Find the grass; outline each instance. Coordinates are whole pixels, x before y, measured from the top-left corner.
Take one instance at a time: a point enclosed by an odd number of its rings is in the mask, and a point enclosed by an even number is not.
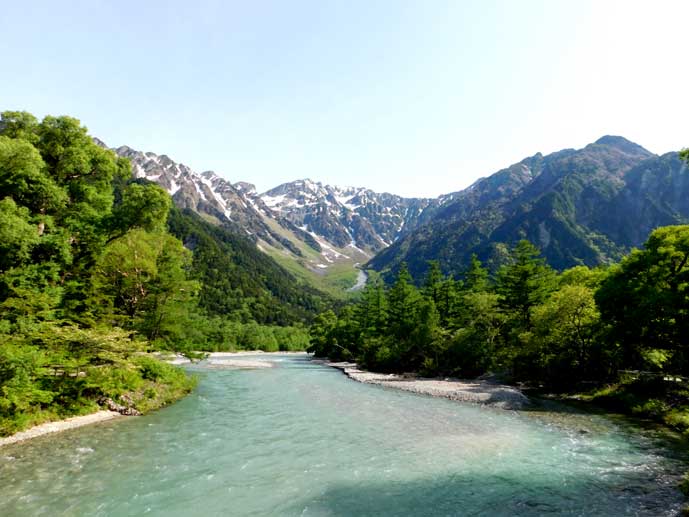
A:
[[[133,402],[134,407],[144,414],[173,403],[191,392],[197,383],[196,377],[190,377],[180,368],[149,356],[140,356],[136,361],[140,369],[140,373],[143,383],[135,390],[126,394]]]
[[[346,291],[356,283],[358,271],[354,266],[355,262],[353,259],[344,260],[331,264],[322,273],[313,271],[305,265],[305,259],[296,259],[292,256],[287,256],[279,250],[263,245],[266,252],[278,262],[282,266],[298,278],[319,290],[324,292],[340,300],[350,299],[354,293]]]

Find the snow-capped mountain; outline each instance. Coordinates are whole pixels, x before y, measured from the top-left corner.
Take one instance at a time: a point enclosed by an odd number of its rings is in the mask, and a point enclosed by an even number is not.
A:
[[[374,253],[388,246],[402,234],[415,228],[425,219],[424,214],[437,206],[438,200],[415,198],[405,198],[385,193],[377,193],[364,188],[331,186],[305,179],[283,184],[258,196],[267,207],[271,209],[277,217],[282,217],[306,231],[318,235],[337,247],[355,246],[369,253]]]
[[[138,151],[126,146],[113,149],[118,155],[131,160],[134,176],[156,182],[168,191],[178,207],[195,211],[221,224],[229,226],[253,239],[259,248],[267,253],[293,259],[309,270],[323,274],[335,263],[363,263],[407,232],[417,227],[441,204],[441,200],[405,198],[385,193],[379,193],[363,188],[329,186],[306,179],[283,184],[262,194],[257,193],[255,186],[243,181],[232,183],[211,171],[197,172],[163,154]]]
[[[210,217],[220,224],[226,224],[258,241],[262,241],[270,246],[281,250],[285,249],[297,256],[302,256],[299,248],[279,231],[270,227],[266,220],[266,216],[270,217],[271,213],[260,200],[252,198],[255,192],[253,185],[241,182],[234,185],[211,171],[199,173],[185,165],[174,161],[166,155],[158,155],[154,153],[137,151],[127,146],[122,146],[113,150],[120,156],[127,158],[131,161],[134,176],[154,181],[166,189],[171,195],[176,205],[183,209],[187,208]]]

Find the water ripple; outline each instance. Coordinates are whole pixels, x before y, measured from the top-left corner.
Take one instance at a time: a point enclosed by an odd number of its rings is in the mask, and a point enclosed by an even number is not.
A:
[[[333,371],[287,355],[275,361],[276,368],[249,371],[205,370],[197,392],[175,405],[146,417],[111,421],[4,448],[0,457],[0,515],[205,515],[329,515],[673,515],[683,500],[675,487],[678,474],[687,468],[686,458],[653,434],[596,415],[535,415],[487,409],[354,383]]]

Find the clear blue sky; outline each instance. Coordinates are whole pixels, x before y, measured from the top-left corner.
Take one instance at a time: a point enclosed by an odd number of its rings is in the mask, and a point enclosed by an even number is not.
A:
[[[363,186],[404,195],[431,196],[464,188],[477,179],[534,153],[582,146],[605,134],[620,134],[658,153],[689,146],[689,35],[689,2],[587,0],[365,1],[145,1],[21,2],[0,0],[2,78],[0,82],[0,109],[23,109],[37,114],[69,114],[78,118],[111,146],[126,144],[141,150],[165,153],[199,171],[213,169],[231,181],[248,180],[263,190],[283,182],[306,177],[334,184]]]

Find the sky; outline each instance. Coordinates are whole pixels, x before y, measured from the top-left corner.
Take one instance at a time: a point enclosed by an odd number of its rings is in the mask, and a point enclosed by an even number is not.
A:
[[[198,171],[213,170],[232,182],[249,181],[261,191],[302,177],[335,185],[361,186],[411,197],[433,196],[456,191],[529,155],[582,147],[606,134],[622,135],[659,154],[689,146],[689,49],[686,22],[689,18],[689,1],[541,0],[463,0],[162,1],[0,1],[0,110],[26,110],[38,116],[66,114],[77,118],[111,147],[122,145],[168,155]]]

